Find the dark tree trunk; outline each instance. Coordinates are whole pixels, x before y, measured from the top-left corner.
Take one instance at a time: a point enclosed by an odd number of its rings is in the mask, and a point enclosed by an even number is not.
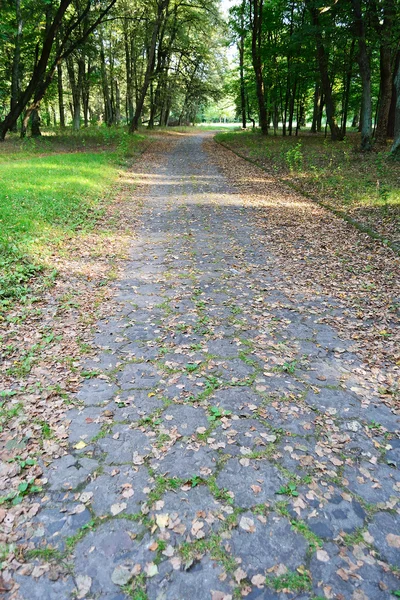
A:
[[[126,96],[127,118],[128,123],[131,124],[133,119],[134,113],[133,105],[132,74],[132,66],[131,57],[130,46],[127,29],[127,24],[125,24],[124,31],[124,37],[125,59],[126,83]]]
[[[297,81],[295,80],[293,87],[291,91],[289,107],[289,115],[288,132],[289,136],[292,136],[293,128],[293,124],[295,105],[297,90]]]
[[[354,114],[351,126],[353,128],[358,128],[360,120],[360,113],[358,112]]]
[[[115,120],[116,124],[119,124],[121,120],[121,104],[120,89],[118,83],[118,81],[115,81]]]
[[[317,82],[315,85],[314,96],[313,115],[311,129],[311,133],[317,133],[318,118],[320,101],[321,101],[320,90],[319,84]]]
[[[387,136],[389,138],[394,138],[395,121],[395,117],[397,98],[397,93],[395,83],[395,78],[399,68],[400,62],[400,51],[398,51],[394,63],[393,75],[392,80],[392,88],[391,103],[389,111],[388,121]]]
[[[13,127],[29,101],[32,95],[38,87],[44,78],[52,49],[55,37],[59,28],[64,15],[72,0],[61,0],[60,4],[52,22],[46,33],[43,43],[41,55],[35,66],[32,76],[26,88],[20,95],[17,103],[0,124],[0,139],[3,141],[7,133]]]
[[[259,112],[259,120],[262,133],[264,135],[268,135],[268,123],[267,112],[265,104],[264,83],[262,70],[261,47],[263,0],[250,0],[250,20],[252,32],[252,61],[256,82],[256,90]]]
[[[34,109],[31,114],[31,136],[33,137],[37,137],[41,136],[40,125],[41,125],[41,121],[38,109]]]
[[[361,150],[366,151],[371,150],[372,124],[372,108],[371,81],[370,60],[368,54],[365,33],[365,27],[360,0],[352,0],[354,16],[354,27],[356,35],[358,39],[358,61],[362,83],[361,121]]]
[[[321,94],[317,117],[317,131],[319,134],[322,130],[322,121],[324,112],[325,100],[323,94]]]
[[[168,6],[170,0],[159,0],[158,4],[156,20],[155,21],[153,27],[152,35],[147,57],[147,65],[143,83],[138,99],[134,116],[130,127],[130,131],[133,132],[137,130],[139,125],[146,96],[155,65],[155,58],[157,39],[163,21],[164,13]]]
[[[47,25],[40,56],[36,62],[31,78],[25,90],[20,94],[18,102],[14,109],[8,113],[4,120],[0,124],[0,140],[4,140],[7,133],[18,119],[24,110],[33,95],[33,102],[27,110],[28,116],[35,110],[39,108],[40,103],[53,79],[59,62],[66,58],[84,42],[87,38],[96,28],[115,3],[117,0],[109,0],[109,4],[101,11],[97,19],[81,32],[79,37],[66,47],[71,29],[67,27],[67,32],[49,68],[48,65],[56,36],[66,12],[73,0],[60,0],[60,4],[52,21],[47,17]],[[89,3],[83,12],[76,20],[72,29],[82,23],[90,7]],[[50,9],[45,16],[48,17],[50,13]]]
[[[112,123],[112,106],[109,86],[107,69],[104,50],[104,45],[102,37],[100,40],[100,59],[101,71],[102,87],[104,103],[104,120],[109,127]]]
[[[58,101],[59,112],[60,126],[61,128],[65,128],[65,115],[64,98],[63,89],[62,68],[61,63],[57,63],[57,79]]]
[[[394,82],[396,93],[395,120],[394,133],[394,140],[393,144],[391,148],[391,155],[397,157],[395,158],[400,158],[400,61],[395,75]]]
[[[246,99],[245,92],[244,69],[244,34],[242,31],[238,44],[239,60],[240,82],[240,90],[241,112],[242,128],[246,129],[247,124],[246,119]],[[242,17],[241,27],[244,27],[243,19]]]
[[[395,12],[393,0],[386,0],[384,3],[384,16],[382,24],[379,23],[378,30],[381,42],[380,47],[380,87],[379,94],[380,98],[375,135],[376,142],[380,145],[386,145],[389,116],[392,92],[392,82],[393,76],[392,72],[393,64],[392,35],[393,23]]]
[[[21,11],[20,0],[15,0],[16,20],[16,27],[15,42],[12,66],[11,88],[10,111],[13,111],[17,105],[20,92],[20,81],[21,75],[20,62],[21,50],[22,28],[23,24]],[[16,120],[12,127],[12,131],[17,132],[17,123]]]
[[[90,59],[88,59],[87,69],[84,73],[81,92],[82,94],[82,104],[83,110],[84,128],[88,127],[89,123],[89,108],[90,86],[90,77],[92,66],[91,68]]]
[[[349,59],[344,83],[344,87],[342,103],[342,115],[341,130],[344,138],[346,134],[347,123],[348,109],[350,94],[352,74],[353,72],[353,60],[355,43],[355,39],[353,38],[350,48]]]
[[[81,115],[81,104],[83,87],[85,75],[85,64],[83,56],[78,57],[77,63],[78,67],[78,77],[76,78],[74,61],[72,55],[66,61],[69,80],[72,94],[73,128],[76,131],[80,129]]]
[[[312,0],[306,0],[311,16],[313,25],[315,29],[315,33],[317,56],[321,80],[321,86],[324,94],[327,120],[330,129],[332,141],[338,141],[343,139],[340,129],[337,124],[335,114],[332,92],[332,87],[329,75],[328,66],[328,59],[321,30],[319,16],[319,12]]]

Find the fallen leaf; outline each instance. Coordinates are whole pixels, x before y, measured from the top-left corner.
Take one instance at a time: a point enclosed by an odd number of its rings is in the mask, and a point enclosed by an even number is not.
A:
[[[144,569],[145,574],[150,578],[154,576],[158,573],[158,568],[156,564],[152,562],[148,563],[147,563]]]
[[[160,529],[164,529],[168,526],[169,520],[169,515],[167,514],[157,514],[155,518],[157,524]]]
[[[248,517],[242,516],[239,523],[239,527],[244,530],[244,531],[253,533],[255,530],[255,525],[253,519],[252,519]]]
[[[398,549],[400,549],[400,536],[391,533],[386,536],[386,540],[389,546]]]
[[[329,562],[330,558],[327,552],[324,550],[319,549],[316,553],[316,558],[321,562]]]
[[[258,588],[263,588],[265,585],[266,579],[264,575],[260,574],[255,574],[251,579],[251,583],[257,587]]]
[[[114,516],[120,513],[126,509],[127,505],[127,504],[123,502],[124,503],[118,503],[111,505],[111,514]]]
[[[240,584],[241,581],[247,577],[247,573],[240,567],[238,567],[234,572],[233,574],[235,579],[238,584]]]
[[[79,450],[84,448],[88,445],[83,441],[82,440],[80,441],[76,444],[74,446],[75,449]]]
[[[78,600],[80,600],[84,598],[90,591],[92,583],[92,579],[90,576],[84,575],[80,575],[76,576],[75,581],[77,588],[77,592],[76,596]]]
[[[132,572],[130,568],[126,566],[120,565],[115,568],[111,576],[111,579],[114,584],[122,587],[127,584],[132,577]]]

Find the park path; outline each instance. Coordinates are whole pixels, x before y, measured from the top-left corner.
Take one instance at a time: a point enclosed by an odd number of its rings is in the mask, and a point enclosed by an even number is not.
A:
[[[47,467],[48,489],[28,536],[36,558],[16,579],[20,586],[17,597],[27,600],[64,600],[78,598],[113,600],[226,600],[242,597],[253,600],[333,598],[339,600],[384,600],[400,587],[393,568],[399,568],[400,522],[396,507],[400,491],[398,418],[380,401],[372,384],[368,385],[368,369],[353,349],[351,340],[339,335],[323,318],[347,319],[336,298],[299,292],[295,298],[285,294],[287,275],[280,270],[269,247],[268,231],[258,226],[259,211],[244,201],[204,147],[213,143],[207,135],[173,135],[155,143],[133,168],[140,184],[136,193],[142,210],[123,277],[115,282],[117,311],[98,324],[94,338],[99,353],[84,366],[95,373],[80,387],[75,408],[68,412],[70,451]]]

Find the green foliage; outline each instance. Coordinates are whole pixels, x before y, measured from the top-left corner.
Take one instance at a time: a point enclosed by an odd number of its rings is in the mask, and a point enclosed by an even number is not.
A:
[[[28,495],[41,492],[42,488],[34,484],[34,479],[30,479],[29,481],[24,481],[19,484],[17,490],[13,490],[6,495],[0,497],[0,504],[7,504],[16,505],[22,502],[23,498]]]
[[[279,490],[275,494],[282,495],[286,495],[296,497],[299,495],[296,484],[295,484],[291,482],[286,486],[281,486]]]
[[[299,142],[286,152],[285,156],[286,162],[288,166],[291,171],[297,170],[301,170],[303,166],[303,156],[301,148],[303,143]]]
[[[301,571],[300,568],[297,572],[293,572],[289,571],[286,573],[280,576],[272,578],[266,577],[266,586],[273,587],[276,591],[289,590],[295,592],[302,592],[311,591],[311,580],[310,575],[305,571]]]
[[[209,409],[210,414],[208,417],[209,422],[210,421],[215,421],[225,416],[229,416],[233,413],[230,411],[225,410],[219,407],[213,406]]]

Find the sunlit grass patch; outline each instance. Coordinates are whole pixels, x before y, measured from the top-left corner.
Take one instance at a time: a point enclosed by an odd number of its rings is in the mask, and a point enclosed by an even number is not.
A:
[[[121,130],[103,132],[97,128],[95,132],[82,132],[81,136],[64,133],[58,136],[50,136],[35,140],[18,141],[12,139],[0,147],[0,302],[6,303],[11,299],[22,299],[29,291],[29,284],[33,278],[44,272],[44,265],[49,266],[48,260],[55,250],[61,251],[68,239],[93,229],[113,196],[113,187],[123,162],[127,155],[133,154],[142,140],[143,136],[131,136]],[[75,151],[84,140],[90,141],[91,151]]]

